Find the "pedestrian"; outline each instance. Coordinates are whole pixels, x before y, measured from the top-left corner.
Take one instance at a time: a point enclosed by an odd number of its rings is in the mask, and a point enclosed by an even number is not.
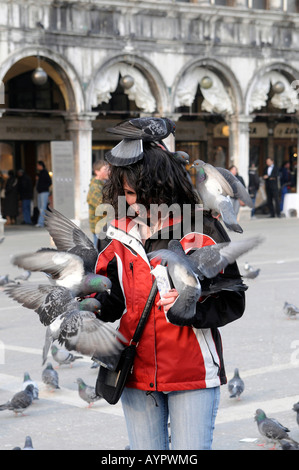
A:
[[[286,194],[290,192],[293,185],[293,176],[290,169],[290,163],[291,162],[288,161],[284,162],[281,168],[279,173],[280,177],[281,197],[280,206],[280,210],[283,211],[284,198]]]
[[[13,169],[8,171],[8,178],[6,182],[5,188],[4,211],[5,216],[6,220],[6,225],[12,225],[16,224],[16,220],[18,213],[18,180]]]
[[[277,167],[274,163],[274,159],[269,156],[266,160],[266,168],[265,166],[263,177],[265,181],[265,186],[267,198],[267,203],[269,211],[269,216],[272,218],[281,216],[280,210],[279,191],[278,184],[279,172]]]
[[[216,296],[210,296],[198,302],[195,315],[188,321],[184,320],[181,325],[172,323],[165,317],[178,295],[177,290],[170,290],[162,299],[157,295],[137,348],[133,368],[121,398],[131,450],[167,450],[169,446],[168,418],[170,422],[171,450],[185,449],[211,449],[214,425],[219,402],[220,386],[226,382],[220,334],[218,328],[242,316],[245,307],[244,292],[222,291]],[[96,273],[110,276],[113,285],[109,296],[97,296],[102,304],[99,318],[104,321],[113,322],[120,318],[119,330],[126,338],[131,339],[151,288],[153,279],[147,253],[167,247],[170,239],[178,237],[186,250],[208,244],[230,240],[223,227],[210,213],[202,210],[197,196],[180,163],[174,158],[173,154],[158,146],[143,142],[143,159],[129,166],[111,166],[109,179],[104,188],[103,201],[115,209],[116,219],[112,221],[107,231],[107,241],[98,258]],[[185,207],[191,208],[193,228],[196,207],[203,216],[203,223],[194,231],[186,228],[187,217],[182,216]],[[159,205],[165,207],[178,206],[180,210],[171,216],[159,215],[154,209]],[[226,268],[224,276],[240,278],[238,266],[234,263]],[[127,205],[126,214],[119,210],[119,197],[124,198]]]
[[[47,170],[43,161],[39,160],[37,163],[37,179],[36,188],[37,192],[38,206],[39,214],[37,224],[34,226],[39,227],[44,227],[44,217],[46,209],[47,209],[50,192],[50,187],[52,184],[52,180]]]
[[[255,205],[256,195],[258,191],[260,184],[259,176],[257,170],[257,168],[254,162],[251,162],[251,164],[249,170],[248,191],[249,194],[252,200],[253,206],[251,212],[251,217],[255,217]]]
[[[97,233],[99,233],[101,229],[97,226],[98,222],[105,216],[100,216],[96,215],[96,210],[98,206],[102,203],[102,195],[103,187],[105,183],[108,178],[109,172],[109,166],[106,161],[102,160],[97,160],[93,165],[93,170],[94,176],[90,182],[89,189],[87,197],[87,201],[89,208],[89,221],[90,229],[93,235],[93,240],[96,247],[98,244],[98,238]]]
[[[229,167],[229,170],[246,188],[245,183],[243,177],[238,174],[238,170],[236,166],[234,165],[233,165]],[[234,197],[231,197],[231,200],[236,216],[238,215],[240,207],[241,204],[239,199]]]
[[[2,171],[0,169],[0,219],[4,214],[3,210],[4,208],[5,188],[5,178]]]
[[[22,206],[23,221],[22,224],[32,225],[31,214],[31,204],[33,197],[33,186],[31,177],[22,169],[18,169],[18,191]]]

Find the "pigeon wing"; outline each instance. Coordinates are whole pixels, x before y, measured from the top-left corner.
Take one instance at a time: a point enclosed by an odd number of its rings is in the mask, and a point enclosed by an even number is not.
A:
[[[237,177],[232,174],[229,170],[220,167],[216,167],[216,168],[222,175],[227,181],[230,185],[233,191],[234,195],[234,197],[239,199],[242,201],[248,206],[252,208],[253,204],[252,200],[243,184],[239,181]]]
[[[222,189],[224,195],[228,195],[231,197],[235,196],[234,195],[232,187],[222,174],[212,165],[207,163],[205,163],[203,167],[206,174],[208,178],[215,179],[220,185]]]
[[[226,227],[234,231],[239,233],[243,233],[243,229],[241,227],[238,223],[237,220],[231,201],[226,198],[223,198],[219,203],[218,205],[221,216]]]
[[[126,166],[134,163],[138,161],[143,158],[143,142],[139,139],[135,140],[129,139],[124,139],[113,148],[105,154],[105,158],[111,165],[118,166]]]

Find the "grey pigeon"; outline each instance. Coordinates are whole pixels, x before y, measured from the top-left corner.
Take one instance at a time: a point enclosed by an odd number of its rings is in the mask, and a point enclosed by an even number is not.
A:
[[[96,388],[86,384],[82,379],[83,378],[77,378],[76,382],[78,385],[78,391],[80,398],[88,403],[88,407],[92,406],[94,402],[99,400],[103,397],[96,395],[95,389]]]
[[[231,173],[232,172],[228,170],[221,167],[216,167],[216,171],[217,169],[227,181],[230,185],[233,191],[233,197],[239,199],[246,205],[251,208],[253,207],[253,203],[251,198],[248,192],[245,187],[236,176]]]
[[[148,254],[149,261],[155,258],[159,261],[165,260],[167,263],[167,272],[170,279],[170,285],[178,291],[178,296],[173,305],[167,313],[168,319],[173,323],[181,325],[188,324],[188,321],[195,316],[196,310],[196,303],[200,297],[204,294],[200,281],[206,278],[212,279],[244,253],[254,248],[262,241],[261,237],[252,237],[252,238],[231,242],[220,243],[196,249],[190,254],[186,255],[179,240],[171,240],[168,245],[168,249],[155,251]],[[244,285],[238,278],[235,282],[235,290],[244,290]],[[229,288],[222,286],[221,281],[218,290],[233,290],[232,284]],[[217,282],[213,285],[214,293],[217,292]],[[156,268],[155,267],[153,271],[154,276]],[[157,281],[159,287],[159,278]]]
[[[202,201],[204,209],[213,211],[221,215],[223,221],[227,228],[242,234],[243,230],[237,221],[236,215],[231,202],[230,197],[234,197],[234,192],[231,186],[225,177],[213,166],[200,160],[195,160],[192,166],[196,171],[196,188]]]
[[[73,354],[67,350],[63,348],[57,347],[54,343],[51,348],[51,353],[54,360],[60,365],[72,365],[72,363],[79,359],[83,359],[83,356],[78,356]]]
[[[299,424],[299,402],[298,402],[294,404],[292,409],[296,412],[296,419],[298,426]]]
[[[51,237],[58,251],[68,252],[79,256],[83,261],[84,269],[86,273],[90,273],[94,271],[98,256],[98,252],[93,243],[83,231],[69,219],[61,213],[53,208],[51,208],[45,212],[45,226]]]
[[[289,435],[290,430],[286,427],[279,423],[276,419],[272,418],[268,418],[263,410],[257,408],[254,420],[257,422],[258,429],[261,435],[276,443],[283,439],[298,445],[298,443],[292,439]]]
[[[234,374],[233,378],[229,380],[228,385],[228,389],[230,394],[230,398],[236,398],[240,399],[240,395],[244,392],[245,386],[244,382],[240,377],[238,368],[236,368],[234,372]]]
[[[281,446],[282,450],[299,450],[299,445],[296,443],[288,441],[284,439],[283,439],[279,441],[279,442]]]
[[[117,166],[123,166],[135,163],[143,157],[143,142],[154,142],[159,144],[166,148],[162,141],[171,134],[175,135],[175,123],[167,118],[144,117],[142,118],[136,118],[127,120],[117,125],[113,128],[108,128],[107,132],[123,137],[123,140],[111,150],[105,154],[106,160],[111,164]]]
[[[243,278],[251,279],[255,279],[259,274],[260,272],[260,268],[254,269],[247,261],[244,266],[244,268],[245,272],[242,275]]]
[[[33,386],[33,400],[37,400],[39,397],[39,390],[38,386],[36,382],[32,380],[28,372],[26,372],[24,373],[23,386],[23,390],[25,390],[27,386],[27,385],[32,384]]]
[[[100,307],[100,302],[92,298],[87,298],[80,302],[75,298],[70,290],[62,286],[43,285],[29,284],[7,287],[5,291],[8,295],[26,307],[34,310],[38,313],[41,323],[47,327],[44,347],[43,350],[43,364],[45,363],[50,345],[55,339],[68,350],[91,356],[95,354],[100,357],[105,357],[110,355],[115,356],[123,349],[123,345],[121,341],[126,342],[125,338],[110,324],[103,322],[96,317]]]
[[[25,441],[25,443],[23,449],[22,448],[18,446],[13,448],[12,450],[34,450],[31,436],[26,436]]]
[[[26,281],[30,278],[31,274],[31,271],[25,271],[25,273],[19,275],[14,278],[14,281],[23,280],[21,281]]]
[[[13,395],[12,399],[5,403],[1,405],[0,406],[0,411],[6,410],[10,410],[14,412],[16,415],[19,414],[23,414],[23,411],[29,407],[32,403],[33,399],[33,386],[34,385],[31,384],[27,385],[26,389],[16,393],[17,394]]]
[[[3,286],[9,283],[10,282],[9,275],[2,275],[4,276],[0,276],[0,286]]]
[[[299,314],[299,308],[293,304],[286,302],[285,301],[283,308],[283,312],[290,318],[296,318],[296,315]]]
[[[79,256],[69,252],[65,252],[48,249],[17,255],[11,260],[13,264],[28,270],[42,272],[50,274],[55,285],[62,286],[70,289],[74,296],[84,297],[95,292],[101,292],[110,291],[111,287],[111,282],[107,277],[85,271],[83,259]]]
[[[57,372],[53,367],[51,363],[48,363],[46,367],[42,372],[42,380],[45,385],[52,391],[57,390],[55,389],[60,389],[59,384],[59,377]]]

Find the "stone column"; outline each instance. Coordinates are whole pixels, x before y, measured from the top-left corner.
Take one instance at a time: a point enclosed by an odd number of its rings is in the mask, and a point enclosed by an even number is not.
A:
[[[88,223],[88,205],[86,200],[90,181],[92,174],[92,122],[96,117],[97,113],[83,113],[85,114],[71,115],[66,118],[67,124],[66,128],[68,133],[69,139],[73,142],[74,160],[75,188],[75,221],[84,228]]]
[[[239,115],[237,116],[233,116],[228,120],[229,128],[229,149],[230,161],[229,165],[233,165],[233,164],[237,166],[239,175],[242,176],[247,187],[248,183],[249,157],[249,137],[250,139],[249,126],[250,122],[252,122],[252,117],[247,115]]]

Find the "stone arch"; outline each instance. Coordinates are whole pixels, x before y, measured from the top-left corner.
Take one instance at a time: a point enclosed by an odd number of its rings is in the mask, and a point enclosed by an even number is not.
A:
[[[180,88],[180,86],[188,76],[198,70],[210,71],[214,76],[218,78],[218,83],[223,85],[224,90],[226,91],[227,97],[231,104],[231,105],[225,114],[239,114],[243,112],[244,102],[242,92],[239,83],[231,69],[219,61],[208,58],[204,58],[200,59],[194,59],[185,66],[177,76],[173,86],[172,101],[171,105],[174,112],[178,101],[178,95]],[[198,76],[200,76],[199,72]]]
[[[144,79],[143,85],[148,86],[149,94],[151,94],[155,102],[155,110],[153,106],[149,107],[150,111],[143,111],[152,114],[163,115],[169,113],[169,94],[163,78],[157,69],[146,59],[130,54],[119,54],[104,62],[96,71],[89,84],[87,91],[87,107],[90,111],[96,103],[97,86],[100,83],[105,90],[98,90],[107,94],[108,97],[110,90],[114,88],[113,83],[108,84],[104,84],[105,76],[107,77],[110,71],[115,71],[119,70],[121,73],[125,70],[131,71],[139,81],[140,80]]]
[[[281,80],[285,86],[285,91],[281,94],[284,99],[284,104],[289,107],[289,113],[299,109],[298,92],[295,88],[299,87],[295,77],[298,77],[298,70],[288,64],[280,62],[273,62],[262,67],[255,72],[248,85],[245,96],[245,113],[249,115],[253,112],[254,100],[254,94],[257,89],[257,85],[259,85],[258,89],[259,95],[256,102],[262,104],[266,99],[271,81]]]
[[[77,73],[72,66],[60,55],[48,49],[41,46],[42,47],[28,47],[18,51],[16,51],[3,61],[0,67],[0,81],[5,81],[5,78],[9,76],[9,73],[14,65],[18,62],[25,60],[29,62],[35,63],[37,55],[39,56],[42,66],[48,74],[55,82],[59,87],[64,97],[67,111],[70,113],[80,113],[85,111],[85,99],[80,79]]]

